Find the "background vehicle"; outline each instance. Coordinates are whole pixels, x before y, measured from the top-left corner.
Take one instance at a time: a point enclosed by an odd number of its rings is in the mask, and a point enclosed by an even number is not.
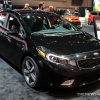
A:
[[[72,14],[66,10],[59,10],[58,9],[57,14],[61,15],[64,19],[66,19],[76,26],[78,27],[82,27],[81,24],[81,23],[78,16],[76,16]]]
[[[16,66],[22,73],[26,82],[31,88],[35,88],[36,89],[40,87],[40,86],[44,86],[52,84],[58,86],[65,82],[66,82],[68,86],[72,86],[81,85],[85,82],[89,82],[89,81],[92,75],[92,79],[91,81],[93,81],[94,77],[98,78],[100,73],[100,45],[99,41],[92,36],[87,33],[79,31],[78,30],[78,29],[69,22],[58,17],[56,18],[55,14],[53,14],[46,12],[27,10],[18,10],[14,11],[3,11],[0,13],[5,14],[5,20],[2,26],[0,26],[0,55],[1,55],[7,59],[10,63]],[[56,20],[56,23],[51,24],[50,18],[54,17],[55,15],[55,18],[54,23]],[[77,79],[78,80],[78,84],[76,84]],[[85,80],[88,78],[88,81]]]

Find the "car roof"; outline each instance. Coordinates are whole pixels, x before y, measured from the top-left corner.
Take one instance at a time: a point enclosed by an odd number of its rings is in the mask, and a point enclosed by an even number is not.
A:
[[[33,14],[43,14],[46,15],[44,14],[51,15],[57,15],[57,14],[49,12],[36,10],[32,10],[20,9],[16,9],[12,11],[19,13],[20,14],[32,13]]]
[[[18,9],[10,10],[6,9],[4,10],[0,10],[0,12],[6,12],[18,15],[22,14],[26,14],[29,13],[35,15],[33,14],[37,15],[35,14],[40,14],[42,17],[42,15],[45,16],[45,15],[50,16],[60,16],[58,14],[44,11],[32,10],[22,9]]]
[[[12,11],[20,13],[28,13],[35,12],[46,13],[44,11],[34,10],[21,9],[15,9]]]

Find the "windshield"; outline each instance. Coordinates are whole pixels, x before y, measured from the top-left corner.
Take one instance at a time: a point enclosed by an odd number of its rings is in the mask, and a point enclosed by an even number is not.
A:
[[[66,11],[65,12],[63,15],[66,15],[71,16],[72,14],[70,12]]]
[[[71,16],[72,15],[69,10],[58,10],[56,13],[60,15],[66,15]]]
[[[64,30],[65,31],[66,30],[67,31],[71,30],[70,31],[74,30],[74,31],[78,29],[71,24],[71,23],[64,19],[59,17],[58,15],[46,16],[36,15],[26,14],[28,15],[24,15],[23,17],[25,24],[26,22],[27,27],[29,27],[32,33],[35,32],[44,30],[48,30],[49,28],[49,31],[52,30],[50,31],[55,30],[55,31],[58,30],[60,27],[60,30]]]

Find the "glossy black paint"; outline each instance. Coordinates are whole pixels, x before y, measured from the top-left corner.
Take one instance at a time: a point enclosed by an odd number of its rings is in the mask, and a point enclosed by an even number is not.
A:
[[[49,33],[38,31],[40,32],[35,32],[32,34],[23,20],[20,14],[21,13],[25,13],[30,12],[32,11],[23,10],[18,11],[6,11],[6,13],[13,15],[17,18],[21,25],[25,35],[25,38],[23,38],[13,35],[10,34],[9,31],[6,26],[6,21],[4,27],[0,27],[0,55],[1,55],[8,59],[9,61],[10,62],[20,69],[21,69],[21,65],[24,58],[24,57],[29,56],[33,57],[39,66],[44,69],[47,69],[48,76],[56,74],[55,77],[60,76],[65,79],[70,79],[75,78],[82,75],[88,74],[92,72],[98,71],[100,70],[100,66],[94,68],[88,69],[80,69],[78,65],[74,67],[75,66],[66,66],[58,65],[54,64],[39,56],[39,55],[36,48],[38,47],[42,47],[46,50],[52,53],[52,52],[58,55],[61,55],[70,56],[77,61],[81,59],[84,59],[84,56],[87,56],[87,58],[93,58],[100,57],[100,54],[98,56],[94,56],[93,54],[94,52],[98,52],[100,53],[100,45],[99,40],[96,39],[92,36],[87,33],[79,31],[73,31],[66,34],[64,33],[60,34],[59,32],[53,32],[55,33],[49,32]],[[34,11],[36,17],[36,15],[46,16],[50,15],[50,13]],[[53,15],[52,13],[51,15]],[[7,19],[8,21],[8,18]]]
[[[74,33],[73,31],[74,34],[71,35],[69,34],[62,36],[64,35],[55,35],[58,33],[54,33],[42,34],[36,33],[36,36],[35,33],[32,37],[34,43],[38,46],[45,46],[43,47],[47,48],[53,52],[57,53],[55,54],[64,55],[70,55],[72,54],[86,52],[96,50],[100,48],[100,45],[98,41],[96,40],[91,40],[91,38],[94,38],[88,34],[80,32],[77,31],[75,35],[75,31]],[[52,36],[53,35],[55,36]]]

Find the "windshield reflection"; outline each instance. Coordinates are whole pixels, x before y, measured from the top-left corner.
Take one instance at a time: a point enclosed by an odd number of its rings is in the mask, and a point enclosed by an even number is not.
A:
[[[26,16],[23,16],[23,18],[26,24],[30,29],[32,33],[35,32],[45,30],[51,29],[52,31],[52,29],[55,30],[53,29],[57,30],[59,26],[61,30],[62,27],[62,29],[67,31],[68,30],[72,30],[70,31],[74,30],[74,31],[78,29],[65,19],[62,18],[58,16],[47,16],[49,17],[45,16],[47,17],[43,16],[38,15],[40,16],[35,15],[37,16],[28,15],[24,15]]]

